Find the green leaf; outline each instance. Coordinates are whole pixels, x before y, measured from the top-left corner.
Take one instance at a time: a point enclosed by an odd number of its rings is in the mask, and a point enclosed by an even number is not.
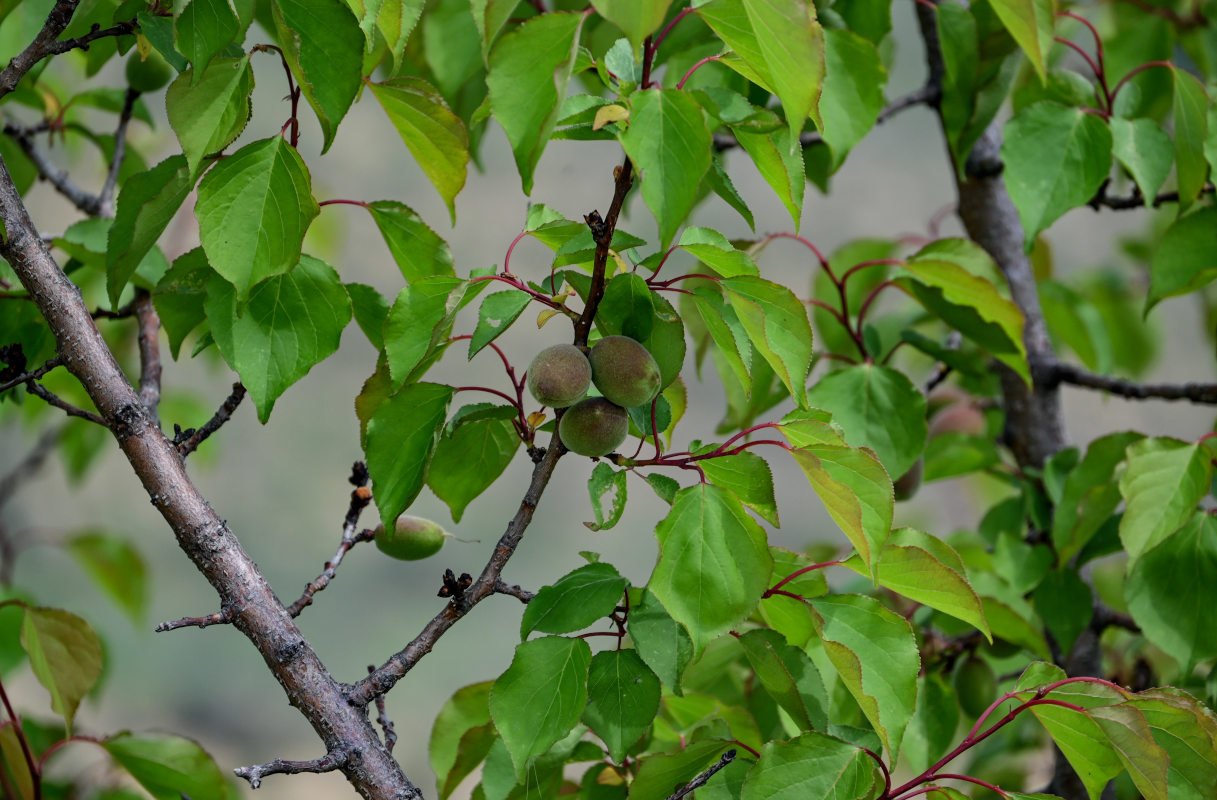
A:
[[[1061,648],[1062,653],[1069,655],[1077,638],[1089,626],[1093,616],[1094,602],[1090,588],[1074,568],[1049,572],[1036,588],[1033,596],[1036,608],[1042,620]]]
[[[885,588],[961,620],[978,629],[992,642],[992,635],[984,615],[982,602],[968,581],[962,560],[948,544],[928,534],[909,528],[901,528],[893,532],[881,551],[876,571],[877,583]],[[843,564],[864,576],[867,572],[856,554]]]
[[[1128,120],[1113,116],[1109,121],[1112,134],[1113,152],[1120,164],[1129,171],[1144,198],[1154,198],[1166,180],[1174,159],[1171,139],[1156,121],[1146,118]]]
[[[196,76],[205,70],[213,58],[228,46],[241,32],[241,23],[228,0],[189,0],[175,20],[175,46],[191,63]]]
[[[530,763],[566,735],[578,723],[588,699],[588,672],[591,660],[590,648],[585,640],[550,636],[517,645],[511,665],[495,682],[490,695],[491,715],[511,756],[517,780],[522,780]]]
[[[629,39],[634,50],[638,51],[642,46],[644,39],[659,29],[665,18],[672,0],[593,0],[592,5],[599,14],[622,30]]]
[[[594,531],[608,530],[616,525],[624,512],[627,495],[627,472],[623,470],[617,471],[605,462],[599,462],[593,470],[588,486],[595,522],[584,522],[585,526]]]
[[[192,178],[201,172],[205,157],[223,150],[244,130],[251,116],[251,97],[254,86],[254,78],[248,55],[238,59],[221,58],[213,61],[203,72],[193,67],[181,75],[169,86],[166,96],[166,109],[169,121],[181,144]]]
[[[877,764],[859,747],[821,733],[809,732],[787,742],[773,741],[766,743],[756,764],[749,772],[743,786],[740,800],[829,800],[872,797],[877,783]]]
[[[1217,519],[1207,514],[1196,514],[1182,529],[1169,536],[1134,562],[1123,591],[1130,611],[1147,638],[1178,662],[1186,675],[1195,663],[1217,656],[1217,641],[1205,616],[1196,612],[1217,596]]]
[[[727,278],[743,275],[758,276],[759,271],[751,256],[746,252],[738,249],[721,233],[710,228],[690,227],[683,231],[677,247],[684,250],[712,269],[720,276]]]
[[[775,527],[779,526],[778,510],[774,494],[772,471],[766,461],[754,453],[745,451],[734,455],[720,456],[698,462],[710,483],[733,492],[741,502]]]
[[[310,174],[301,157],[281,136],[249,143],[231,156],[220,161],[201,181],[195,212],[199,222],[201,241],[211,266],[235,287],[239,307],[243,308],[253,288],[265,279],[290,271],[300,260],[304,235],[309,225],[319,212],[319,207],[312,195]]]
[[[774,191],[789,213],[797,231],[801,221],[806,181],[802,147],[790,147],[791,135],[788,130],[781,129],[768,133],[753,133],[738,129],[734,131],[737,140],[750,157],[762,177]]]
[[[653,722],[659,709],[661,690],[660,681],[633,649],[599,652],[592,658],[588,680],[588,704],[583,713],[583,720],[605,743],[614,762],[620,763],[624,759],[627,749],[639,740]]]
[[[205,302],[207,285],[214,274],[201,247],[197,247],[179,257],[159,282],[153,295],[153,302],[169,340],[171,352],[175,360],[178,358],[182,342],[191,330],[206,319]]]
[[[776,631],[759,629],[744,633],[739,641],[758,680],[783,710],[787,712],[802,731],[828,729],[828,696],[819,672],[805,652],[789,643]]]
[[[350,299],[336,271],[329,265],[310,256],[301,256],[299,263],[291,272],[262,281],[251,293],[243,314],[238,317],[238,299],[229,282],[214,276],[209,283],[204,305],[217,346],[227,362],[240,376],[257,408],[260,421],[266,422],[277,399],[287,388],[307,374],[311,368],[337,350],[342,332],[352,317]]]
[[[211,756],[195,742],[183,737],[167,735],[153,736],[122,733],[103,741],[101,746],[123,767],[157,800],[179,800],[184,794],[195,800],[227,800],[229,793],[223,776]]]
[[[437,445],[426,478],[427,486],[449,506],[454,522],[459,523],[468,504],[493,484],[505,470],[521,444],[520,439],[511,423],[500,419],[483,419],[459,425],[451,435],[441,439]]]
[[[669,513],[655,530],[660,547],[658,560],[647,587],[675,620],[688,628],[697,652],[701,652],[709,641],[730,629],[753,610],[768,584],[773,562],[766,545],[765,533],[730,492],[708,484],[698,484],[679,491]]]
[[[323,132],[323,153],[331,147],[338,125],[347,112],[360,86],[363,65],[364,35],[357,18],[343,0],[272,0],[271,7],[278,36],[291,72],[317,116]]]
[[[7,719],[0,727],[0,770],[8,777],[9,785],[15,786],[16,793],[11,800],[35,800],[34,778],[17,733],[18,723]]]
[[[1204,446],[1167,438],[1149,438],[1135,442],[1127,447],[1128,467],[1118,485],[1127,506],[1119,527],[1120,539],[1128,553],[1130,566],[1134,565],[1139,557],[1185,524],[1196,510],[1196,506],[1209,490],[1212,474],[1209,451]]]
[[[438,779],[438,792],[441,800],[446,800],[469,772],[462,774],[456,771],[468,746],[474,742],[465,741],[467,734],[487,728],[494,729],[490,725],[489,698],[492,682],[485,681],[460,688],[449,698],[441,709],[432,728],[429,749],[431,767]]]
[[[109,231],[106,253],[107,291],[112,307],[117,307],[119,295],[175,215],[194,185],[183,156],[172,156],[149,170],[131,177],[123,185],[119,194],[114,222]]]
[[[835,371],[823,377],[808,393],[808,402],[813,406],[831,412],[833,420],[843,431],[846,442],[855,447],[868,447],[873,449],[889,475],[903,475],[922,453],[928,430],[925,415],[925,398],[904,374],[886,367],[869,364],[863,364]]]
[[[791,453],[832,517],[858,551],[866,566],[865,573],[872,576],[890,531],[894,512],[894,494],[890,478],[873,451],[841,445],[814,444],[793,449]]]
[[[740,214],[751,230],[755,232],[755,221],[751,211],[736,189],[730,177],[723,168],[721,154],[713,157],[710,171],[706,174],[705,179],[712,190],[723,200]]]
[[[1073,350],[1090,370],[1103,374],[1111,373],[1114,361],[1113,347],[1102,316],[1098,309],[1088,298],[1071,288],[1052,280],[1039,280],[1038,285],[1041,304],[1053,342],[1062,344]]]
[[[521,290],[510,290],[489,294],[483,300],[479,310],[477,325],[470,341],[468,355],[470,359],[509,328],[518,318],[527,306],[531,297]]]
[[[873,43],[849,30],[824,30],[826,73],[823,80],[823,93],[819,101],[819,111],[823,121],[821,132],[824,140],[833,150],[834,162],[839,164],[845,156],[871,129],[884,105],[883,89],[887,76],[878,51]]]
[[[628,129],[620,136],[622,146],[641,174],[643,198],[658,222],[661,246],[666,248],[700,197],[699,186],[711,163],[712,138],[698,104],[685,92],[673,89],[666,90],[648,89],[630,95],[631,113]]]
[[[1155,742],[1167,753],[1167,794],[1172,799],[1201,800],[1217,782],[1217,753],[1212,744],[1217,734],[1217,721],[1211,711],[1189,696],[1175,690],[1163,689],[1144,691],[1125,702],[1143,715]]]
[[[926,247],[905,264],[906,274],[913,279],[897,279],[898,284],[930,311],[1012,369],[1030,383],[1030,376],[1022,334],[1025,320],[1018,306],[1000,294],[992,282],[974,271],[980,264],[972,265],[973,255],[978,252],[988,267],[993,263],[984,252],[959,240],[942,240]]]
[[[638,588],[639,596],[632,604],[628,619],[628,632],[639,655],[673,693],[681,695],[681,678],[693,655],[693,645],[686,628],[674,620],[652,592]]]
[[[917,687],[918,704],[902,743],[902,757],[914,772],[924,771],[945,754],[954,742],[959,720],[959,704],[954,690],[941,673],[929,672],[918,678]]]
[[[915,638],[908,621],[887,609],[874,598],[842,594],[812,599],[813,620],[826,652],[844,684],[882,740],[894,762],[904,731],[912,717],[916,701],[916,679],[921,665]]]
[[[1118,465],[1124,460],[1127,447],[1145,436],[1136,432],[1112,433],[1090,443],[1084,457],[1066,478],[1060,497],[1054,508],[1052,539],[1057,552],[1058,563],[1067,564],[1091,539],[1115,511],[1121,500],[1118,482],[1114,479]]]
[[[431,277],[409,283],[398,295],[385,321],[384,332],[385,350],[394,388],[398,388],[412,379],[417,379],[416,369],[427,366],[427,361],[447,339],[466,284],[459,279],[447,277]]]
[[[1217,251],[1214,247],[1212,232],[1217,225],[1217,207],[1209,206],[1177,220],[1166,230],[1159,245],[1153,254],[1150,276],[1150,284],[1145,309],[1146,313],[1163,299],[1190,293],[1210,283],[1217,274]]]
[[[786,287],[754,276],[740,276],[722,281],[726,296],[737,315],[752,344],[771,366],[801,408],[807,408],[808,398],[805,386],[811,363],[813,335],[804,304]]]
[[[404,54],[410,35],[419,19],[425,4],[423,0],[382,0],[375,22],[376,29],[383,38],[393,57],[394,71],[401,67]]]
[[[1121,771],[1124,766],[1103,729],[1089,714],[1058,706],[1041,705],[1031,708],[1032,712],[1041,723],[1064,754],[1082,782],[1092,800],[1098,800],[1104,785]],[[1054,691],[1051,697],[1085,707],[1095,705],[1095,699],[1084,696],[1085,689],[1077,689],[1078,684],[1067,684]],[[1021,689],[1027,677],[1025,674],[1019,683]],[[1105,698],[1101,702],[1111,703],[1112,698]]]
[[[102,674],[102,653],[99,639],[86,621],[72,613],[55,608],[25,607],[19,642],[29,657],[31,670],[40,683],[51,693],[52,710],[63,716],[69,734],[78,705]]]
[[[821,130],[824,126],[817,107],[825,75],[825,47],[823,31],[816,18],[816,7],[801,0],[716,0],[698,7],[697,11],[709,26],[741,60],[761,86],[779,97],[787,120],[791,149],[796,146],[799,134],[809,114]]]
[[[1204,187],[1209,168],[1204,151],[1205,141],[1208,133],[1206,116],[1210,103],[1203,84],[1193,75],[1186,71],[1173,66],[1171,70],[1174,79],[1173,110],[1176,175],[1180,201],[1180,213],[1185,212],[1199,196]]]
[[[526,607],[521,623],[521,638],[525,638],[534,631],[549,633],[567,633],[583,629],[612,613],[622,599],[627,582],[610,563],[596,562],[579,568],[567,574],[552,585],[544,586]]]
[[[432,86],[422,79],[403,77],[369,85],[371,89],[417,162],[444,199],[454,225],[456,217],[454,200],[465,184],[469,152],[468,134],[461,119],[450,111],[444,100]]]
[[[399,269],[408,283],[432,276],[455,276],[452,254],[446,242],[428,226],[416,212],[398,201],[376,201],[368,205],[368,209],[377,225]]]
[[[525,194],[531,195],[534,172],[559,116],[578,46],[579,33],[584,15],[571,13],[548,13],[529,19],[499,40],[489,53],[487,81],[491,114],[502,126],[511,145]]]
[[[675,788],[683,786],[717,761],[720,756],[732,743],[715,739],[702,739],[672,752],[651,755],[642,759],[637,773],[629,788],[629,800],[663,800],[671,795]]]
[[[351,299],[355,320],[372,345],[379,351],[384,349],[383,333],[384,323],[391,307],[386,299],[374,288],[364,284],[351,282],[344,284]]]
[[[1055,0],[991,0],[991,6],[1002,23],[1024,52],[1041,79],[1046,77],[1049,52],[1053,46],[1055,15]]]
[[[407,386],[383,402],[367,422],[365,454],[381,519],[386,528],[394,524],[398,516],[409,507],[423,487],[426,469],[439,437],[453,392],[451,387],[428,383],[415,383]]]
[[[624,335],[640,342],[645,342],[653,330],[655,319],[654,295],[642,277],[633,273],[623,273],[612,277],[606,287],[596,315],[597,326],[601,333]]]
[[[127,540],[102,532],[88,532],[75,536],[66,543],[65,548],[106,594],[110,596],[136,625],[143,620],[147,600],[147,573],[144,561],[137,550]]]
[[[1045,101],[1033,104],[1015,115],[1005,126],[1001,153],[1005,168],[1004,175],[1010,196],[1018,211],[1025,233],[1025,247],[1029,252],[1038,234],[1066,212],[1090,201],[1108,175],[1111,167],[1112,135],[1102,118],[1079,109]]]

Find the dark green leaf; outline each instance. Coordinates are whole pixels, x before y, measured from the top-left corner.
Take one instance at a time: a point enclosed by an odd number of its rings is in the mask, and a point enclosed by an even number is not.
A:
[[[196,78],[208,67],[212,59],[234,41],[241,31],[241,23],[228,0],[189,0],[175,20],[175,47],[191,62]]]
[[[628,618],[628,632],[640,657],[660,678],[663,683],[675,694],[681,694],[681,678],[693,655],[693,644],[686,629],[672,618],[653,593],[645,589],[637,589],[638,598],[632,605]]]
[[[178,800],[186,794],[193,800],[227,800],[229,793],[223,776],[211,756],[195,742],[179,736],[140,736],[124,733],[105,740],[102,745],[119,764],[123,767],[157,800]]]
[[[427,475],[427,484],[435,494],[449,506],[454,522],[459,523],[468,504],[494,483],[506,468],[520,445],[520,439],[510,422],[499,419],[485,419],[458,426],[452,434],[440,440],[435,450]]]
[[[432,728],[429,751],[431,768],[438,778],[440,800],[445,800],[467,774],[454,773],[468,744],[465,740],[466,734],[487,727],[490,721],[489,698],[492,681],[486,681],[459,688],[448,700],[441,709]]]
[[[608,282],[596,315],[597,326],[602,333],[623,335],[640,342],[645,342],[651,333],[655,322],[655,311],[652,293],[643,278],[633,273],[623,273],[615,276]]]
[[[445,420],[453,391],[451,387],[428,383],[415,383],[407,386],[383,402],[366,423],[365,454],[381,519],[386,528],[393,525],[400,514],[407,509],[422,489],[427,466]]]
[[[196,209],[202,244],[212,268],[236,287],[238,307],[243,308],[253,288],[264,279],[290,271],[300,259],[304,234],[320,210],[312,194],[309,172],[299,154],[282,137],[274,136],[247,145],[215,166],[201,181]]]
[[[788,130],[782,129],[767,133],[753,133],[742,130],[735,130],[736,138],[756,166],[761,176],[775,192],[789,213],[797,229],[801,221],[806,181],[802,147],[790,148],[791,136]]]
[[[201,247],[197,247],[179,257],[165,274],[153,294],[154,305],[168,336],[172,355],[177,360],[183,339],[198,325],[206,319],[205,302],[207,286],[214,274]]]
[[[238,316],[238,298],[231,285],[217,276],[209,282],[204,305],[217,346],[227,362],[240,376],[258,410],[259,420],[266,422],[277,399],[287,388],[307,374],[311,368],[337,350],[342,332],[352,317],[350,298],[337,273],[327,264],[310,256],[303,256],[291,272],[265,280],[253,289],[243,315]]]
[[[661,691],[660,681],[633,649],[599,652],[592,658],[588,680],[588,704],[583,714],[583,720],[605,743],[613,760],[620,763],[625,756],[627,749],[640,739],[653,722],[658,711]]]
[[[802,731],[828,729],[828,696],[818,671],[806,653],[789,643],[776,631],[760,629],[749,632],[740,637],[740,643],[757,678],[768,693],[791,717]]]
[[[726,296],[737,315],[753,346],[771,366],[801,409],[807,407],[808,399],[805,386],[810,368],[813,345],[813,335],[804,304],[786,287],[754,276],[740,276],[722,281]]]
[[[878,768],[874,760],[856,746],[820,733],[810,732],[786,742],[768,742],[761,753],[761,758],[747,775],[741,796],[742,800],[828,800],[834,798],[872,798],[876,785]]]
[[[129,280],[169,224],[193,187],[193,183],[184,156],[172,156],[150,170],[132,177],[125,182],[119,195],[114,222],[110,229],[106,253],[107,291],[112,306],[117,306],[119,296]]]
[[[768,583],[772,566],[764,532],[729,492],[707,484],[699,484],[678,491],[670,512],[655,530],[661,553],[647,587],[675,619],[688,629],[699,653],[715,637],[729,630],[752,611]]]
[[[465,283],[455,278],[445,277],[433,277],[410,282],[398,295],[385,321],[384,330],[385,351],[394,387],[398,388],[411,379],[417,379],[416,370],[421,366],[425,369],[428,359],[447,340],[453,319],[464,291]]]
[[[1118,161],[1129,171],[1144,197],[1153,198],[1165,182],[1174,158],[1171,139],[1156,121],[1145,118],[1130,120],[1114,117],[1109,122],[1112,134],[1113,152]]]
[[[565,633],[581,630],[611,613],[622,600],[627,582],[611,564],[597,562],[583,566],[567,574],[552,585],[543,587],[526,607],[521,624],[521,637],[526,638],[533,630],[548,633]]]
[[[139,553],[127,540],[102,532],[89,532],[75,536],[66,543],[65,548],[106,594],[110,596],[136,625],[143,619],[147,601],[147,578],[145,564]]]
[[[772,471],[764,459],[752,452],[745,452],[703,460],[698,463],[710,482],[735,494],[743,504],[747,506],[772,525],[779,526],[778,510],[774,496]]]
[[[587,686],[591,652],[585,640],[552,636],[521,643],[517,647],[511,665],[495,682],[490,695],[491,715],[510,754],[518,781],[523,779],[530,764],[570,731],[580,719],[588,698]]]
[[[826,70],[823,82],[823,92],[819,100],[819,111],[823,122],[821,133],[825,141],[833,150],[834,162],[839,164],[845,156],[872,128],[884,104],[883,89],[887,75],[874,44],[853,32],[842,30],[825,30],[824,35]]]
[[[368,209],[377,225],[397,265],[408,283],[431,276],[455,276],[451,252],[446,242],[425,224],[420,216],[407,206],[396,201],[376,201],[368,205]]]
[[[1209,167],[1204,154],[1204,146],[1208,131],[1206,115],[1210,102],[1203,84],[1193,75],[1186,71],[1172,66],[1174,79],[1173,110],[1176,175],[1180,199],[1180,211],[1185,212],[1199,196],[1204,186]]]
[[[322,152],[328,150],[333,141],[338,125],[347,112],[360,86],[364,45],[364,35],[357,18],[343,0],[272,0],[271,6],[275,24],[290,70],[318,117],[324,137]]]
[[[1035,590],[1033,597],[1037,611],[1048,629],[1053,635],[1064,654],[1070,653],[1077,638],[1089,625],[1093,615],[1094,602],[1090,588],[1081,578],[1074,568],[1050,572]]]
[[[199,70],[193,67],[181,75],[169,86],[166,96],[166,109],[170,123],[179,139],[192,176],[197,176],[202,170],[204,158],[225,148],[243,131],[251,116],[251,96],[254,86],[254,76],[249,64],[249,56],[238,59],[218,58],[199,76]]]
[[[362,331],[377,350],[384,350],[383,330],[385,321],[391,306],[380,293],[370,286],[358,283],[347,283],[345,285],[352,302],[355,320]]]
[[[1210,206],[1175,221],[1166,231],[1158,247],[1153,254],[1149,291],[1146,301],[1146,313],[1163,299],[1190,293],[1210,283],[1217,274],[1217,217],[1217,207]]]
[[[628,128],[621,137],[621,145],[641,173],[643,198],[658,222],[661,246],[668,246],[700,197],[699,187],[703,176],[710,169],[712,140],[699,105],[684,91],[648,89],[631,94],[631,114]]]
[[[489,294],[484,298],[479,309],[478,321],[470,342],[468,355],[470,359],[509,328],[518,318],[527,306],[531,297],[525,292],[517,290],[508,290]]]

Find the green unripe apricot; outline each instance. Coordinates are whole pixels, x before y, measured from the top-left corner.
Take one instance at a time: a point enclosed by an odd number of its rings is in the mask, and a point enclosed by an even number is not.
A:
[[[559,426],[559,434],[564,445],[572,452],[591,457],[599,457],[612,452],[624,442],[628,432],[628,416],[625,409],[602,397],[591,397],[583,400],[568,409],[562,417]]]
[[[125,69],[128,83],[131,88],[141,93],[157,91],[166,86],[175,75],[175,71],[156,49],[150,49],[146,56],[142,56],[138,49],[134,49],[127,60]]]
[[[585,396],[591,384],[592,372],[588,359],[578,347],[568,344],[559,344],[544,349],[533,359],[528,371],[528,385],[530,392],[540,404],[554,408],[563,408],[571,406]]]
[[[374,530],[376,546],[385,554],[401,560],[420,560],[433,555],[441,549],[446,538],[450,536],[437,523],[421,518],[403,515],[397,519],[393,531],[387,531],[383,525],[378,525]]]
[[[991,667],[982,659],[973,656],[966,659],[956,667],[953,678],[954,685],[961,707],[965,713],[973,717],[979,717],[999,696],[996,678]]]
[[[593,382],[604,397],[613,403],[624,408],[630,408],[650,403],[661,390],[661,374],[658,364],[646,348],[635,340],[625,336],[606,336],[593,346],[588,357],[591,367]]]

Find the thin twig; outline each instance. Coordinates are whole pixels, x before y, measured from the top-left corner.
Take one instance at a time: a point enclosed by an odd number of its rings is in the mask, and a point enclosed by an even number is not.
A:
[[[360,515],[371,501],[372,493],[367,486],[369,475],[366,465],[361,461],[356,461],[353,467],[350,482],[356,487],[351,494],[349,506],[343,522],[342,535],[337,551],[330,561],[326,562],[320,575],[307,584],[301,596],[287,608],[289,615],[295,619],[307,606],[312,604],[315,594],[325,589],[335,577],[337,569],[348,551],[358,543],[374,540],[374,532],[368,528],[356,533]]]
[[[347,751],[332,751],[323,757],[307,761],[293,761],[277,759],[265,764],[235,768],[234,774],[249,781],[251,788],[255,789],[259,788],[262,778],[274,774],[326,773],[340,769],[346,762],[350,755]]]
[[[391,753],[393,750],[398,739],[393,722],[387,716],[385,700],[383,696],[378,696],[375,700],[375,704],[378,712],[377,721],[382,727],[385,745],[386,749]],[[367,669],[369,674],[373,673],[375,669],[374,665],[368,665]]]
[[[1135,633],[1141,633],[1141,629],[1129,614],[1117,611],[1102,603],[1096,603],[1094,613],[1090,625],[1093,630],[1100,633],[1110,627],[1120,628]]]
[[[106,421],[98,414],[80,408],[62,399],[37,382],[31,380],[26,383],[27,391],[39,397],[49,404],[61,409],[69,416],[78,417],[108,428]]]
[[[89,216],[98,216],[101,210],[101,201],[99,197],[83,190],[70,180],[68,171],[55,165],[34,143],[32,138],[6,126],[5,133],[10,135],[18,144],[26,155],[35,166],[41,179],[47,181],[79,210]]]
[[[178,452],[184,458],[196,450],[200,444],[227,422],[245,395],[246,390],[242,383],[238,382],[233,384],[231,393],[209,421],[191,434],[183,441],[177,443]]]
[[[530,602],[535,597],[535,593],[523,589],[517,585],[510,585],[500,580],[495,582],[494,592],[514,597],[526,604]]]
[[[126,91],[115,134],[115,147],[106,180],[98,196],[99,202],[99,215],[105,217],[111,217],[114,213],[114,196],[120,171],[125,157],[126,139],[126,132],[134,110],[134,106],[141,93],[129,87]]]
[[[162,368],[159,351],[159,333],[161,324],[149,292],[140,289],[134,302],[138,326],[138,346],[141,367],[139,382],[139,396],[155,424],[159,425],[158,407],[161,399],[161,386]]]
[[[8,502],[22,483],[31,477],[43,464],[66,429],[62,425],[45,430],[21,461],[0,478],[0,509]]]
[[[1044,380],[1105,391],[1115,395],[1131,399],[1159,399],[1171,401],[1184,400],[1199,404],[1217,404],[1217,384],[1192,383],[1178,384],[1142,384],[1117,378],[1095,374],[1070,364],[1058,362],[1045,369]]]
[[[737,752],[734,748],[724,753],[717,763],[701,773],[676,792],[669,796],[666,800],[679,800],[688,794],[705,785],[711,777],[731,763],[736,758]]]
[[[1181,200],[1178,191],[1161,192],[1148,201],[1140,191],[1139,187],[1135,187],[1130,195],[1125,197],[1111,197],[1106,194],[1108,184],[1105,182],[1100,188],[1098,194],[1087,204],[1097,211],[1103,208],[1114,210],[1128,210],[1142,208],[1149,206],[1155,208],[1167,203],[1177,203]],[[1213,183],[1207,183],[1200,189],[1200,196],[1211,194],[1217,189]]]
[[[236,616],[235,611],[226,608],[220,611],[207,615],[195,617],[186,617],[158,624],[154,630],[156,632],[165,632],[187,627],[194,627],[203,628],[218,624],[230,624]]]
[[[41,366],[29,372],[21,374],[10,380],[0,383],[0,393],[14,387],[30,381],[39,379],[57,367],[62,365],[63,361],[58,355],[48,360]]]

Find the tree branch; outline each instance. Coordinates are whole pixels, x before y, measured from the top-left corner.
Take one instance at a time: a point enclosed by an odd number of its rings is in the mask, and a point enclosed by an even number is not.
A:
[[[277,759],[265,764],[237,768],[233,772],[239,777],[248,780],[252,789],[260,788],[262,777],[273,774],[325,773],[338,770],[351,759],[353,752],[346,749],[329,751],[326,756],[308,761],[293,761]]]
[[[138,345],[141,367],[139,382],[139,395],[153,422],[159,427],[158,407],[161,397],[161,386],[162,368],[159,352],[159,333],[161,325],[150,294],[145,290],[139,289],[134,304],[138,327]]]
[[[1104,207],[1113,210],[1128,210],[1149,207],[1157,208],[1166,203],[1176,203],[1180,201],[1179,191],[1161,192],[1148,201],[1141,193],[1139,187],[1134,187],[1132,194],[1126,197],[1112,197],[1107,195],[1108,182],[1105,181],[1094,198],[1087,204],[1097,211]],[[1211,183],[1207,183],[1201,189],[1200,196],[1213,194],[1216,187]]]
[[[194,627],[203,628],[218,624],[231,624],[235,618],[235,614],[229,607],[219,612],[197,617],[186,617],[171,621],[162,622],[155,627],[154,632],[166,632],[186,627]]]
[[[107,217],[112,217],[114,213],[114,196],[120,171],[125,157],[126,141],[126,132],[134,110],[134,106],[140,95],[138,91],[129,87],[126,91],[115,134],[115,147],[105,182],[98,195],[99,215]]]
[[[89,216],[99,216],[101,209],[101,201],[99,197],[83,190],[72,182],[66,170],[56,166],[34,143],[32,138],[21,129],[6,125],[4,132],[12,137],[35,166],[41,179],[47,181],[79,210]]]
[[[315,594],[325,589],[336,575],[336,571],[348,551],[356,544],[374,539],[374,531],[367,529],[356,533],[360,515],[372,499],[372,493],[367,487],[369,476],[366,465],[361,461],[357,461],[353,466],[350,482],[356,487],[351,494],[349,507],[344,519],[340,544],[334,557],[324,565],[323,572],[315,579],[307,584],[300,598],[287,608],[289,615],[295,618],[308,606],[312,603]]]
[[[500,580],[495,582],[494,592],[514,597],[521,601],[521,603],[527,604],[535,597],[535,593],[523,589],[517,585],[509,585]]]
[[[178,452],[183,459],[194,451],[211,435],[230,419],[232,414],[246,394],[246,389],[239,381],[232,385],[231,394],[226,399],[210,420],[197,430],[191,429],[184,432],[179,431],[174,440]]]
[[[103,426],[108,426],[106,421],[97,414],[78,407],[64,400],[37,382],[31,380],[26,383],[27,391],[42,399],[49,404],[62,410],[69,416],[81,418]]]
[[[422,795],[388,752],[362,708],[351,705],[342,686],[329,673],[228,526],[202,496],[189,477],[177,448],[161,433],[100,335],[78,289],[57,265],[36,231],[4,162],[0,158],[0,217],[8,234],[0,251],[37,305],[56,338],[58,350],[68,370],[81,381],[151,499],[177,537],[179,545],[220,596],[221,607],[233,609],[233,625],[253,643],[295,707],[307,718],[329,753],[359,752],[359,759],[343,759],[339,767],[359,794],[370,800],[408,800]],[[61,32],[76,4],[75,0],[61,0],[31,49]],[[55,31],[56,11],[66,15]]]
[[[1217,384],[1192,383],[1176,384],[1143,384],[1089,372],[1079,367],[1058,361],[1045,371],[1045,382],[1052,381],[1103,391],[1129,399],[1159,399],[1169,401],[1184,400],[1199,404],[1217,404]]]
[[[21,79],[37,62],[50,55],[58,37],[67,27],[80,0],[57,0],[50,12],[46,22],[31,44],[15,57],[10,62],[0,74],[0,99],[14,90]]]
[[[57,367],[62,365],[63,361],[60,357],[56,356],[49,359],[41,366],[31,371],[23,373],[15,377],[0,384],[0,393],[19,385],[32,381],[37,380]]]

